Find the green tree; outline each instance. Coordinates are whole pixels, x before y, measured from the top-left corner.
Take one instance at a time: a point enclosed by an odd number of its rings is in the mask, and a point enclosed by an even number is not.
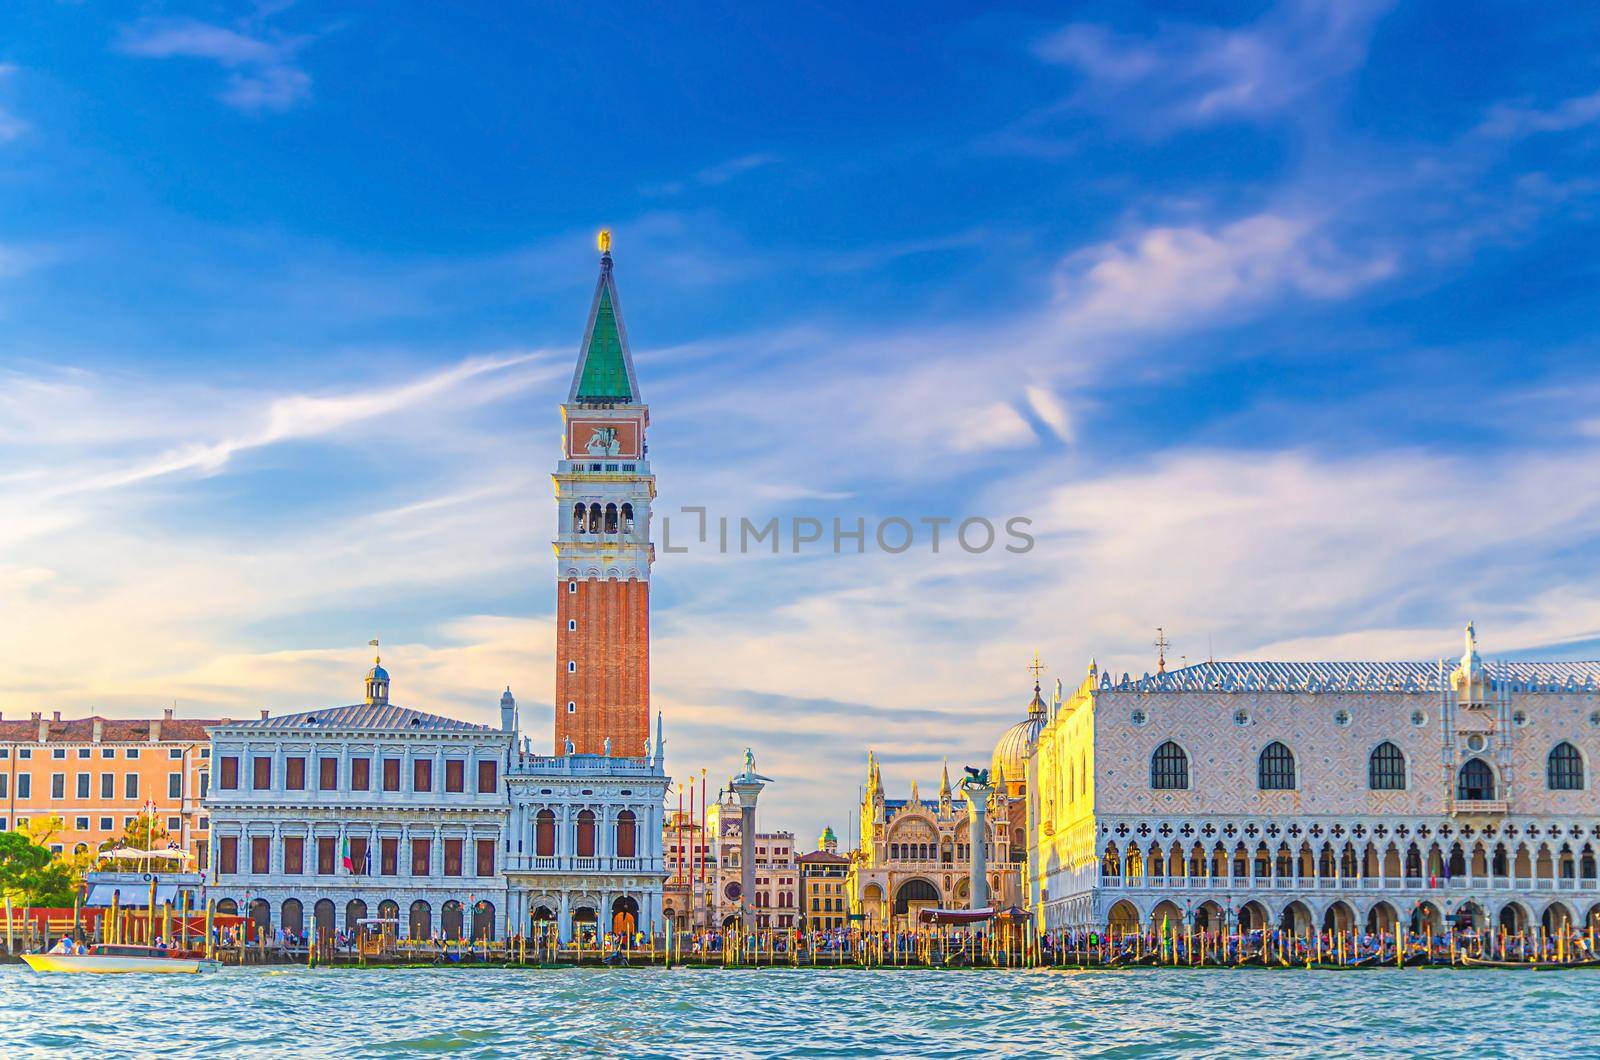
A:
[[[56,860],[48,849],[32,841],[27,835],[20,832],[0,833],[0,891],[16,905],[63,907],[72,905],[75,886],[70,866]]]

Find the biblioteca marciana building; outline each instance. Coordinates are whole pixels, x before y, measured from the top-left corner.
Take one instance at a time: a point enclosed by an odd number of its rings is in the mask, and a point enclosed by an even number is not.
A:
[[[313,922],[321,931],[350,928],[363,916],[399,920],[402,936],[458,938],[556,932],[563,941],[585,932],[660,931],[664,873],[662,804],[668,786],[660,717],[652,743],[649,713],[650,504],[655,492],[644,439],[648,423],[621,317],[607,235],[601,234],[601,268],[571,388],[562,409],[563,450],[556,474],[556,701],[552,754],[536,754],[520,732],[517,706],[508,688],[501,698],[501,726],[480,725],[393,705],[388,671],[376,663],[368,675],[365,703],[211,727],[211,888],[223,908],[246,910],[263,927],[303,934]]]
[[[1460,661],[1431,663],[1289,663],[1211,662],[1132,679],[1091,670],[1081,685],[1065,699],[1058,690],[1028,758],[1030,898],[1046,929],[1194,923],[1200,929],[1393,930],[1396,921],[1438,933],[1449,921],[1458,929],[1532,931],[1600,924],[1600,818],[1592,773],[1600,747],[1600,663],[1483,662],[1470,625]]]

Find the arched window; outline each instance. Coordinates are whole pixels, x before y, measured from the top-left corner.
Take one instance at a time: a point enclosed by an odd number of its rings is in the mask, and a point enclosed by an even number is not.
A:
[[[631,503],[625,503],[621,504],[622,530],[623,534],[632,534],[634,531],[634,512]]]
[[[1467,801],[1476,801],[1491,800],[1495,798],[1495,781],[1493,773],[1489,766],[1480,758],[1471,758],[1460,768],[1458,775],[1457,799]]]
[[[596,848],[596,816],[592,810],[584,809],[577,815],[576,850],[576,856],[590,858],[595,856]]]
[[[573,532],[580,534],[585,532],[586,520],[586,505],[580,502],[574,506]]]
[[[1405,758],[1397,746],[1387,741],[1377,746],[1372,752],[1369,758],[1369,789],[1374,790],[1404,790],[1407,786]]]
[[[1282,742],[1273,742],[1263,749],[1258,759],[1258,785],[1261,790],[1292,790],[1296,787],[1295,772],[1295,761],[1292,753]]]
[[[604,519],[604,529],[606,534],[615,534],[618,530],[618,511],[615,503],[608,503],[605,508]]]
[[[598,502],[589,506],[588,513],[588,533],[600,533],[601,525],[602,509]]]
[[[1555,746],[1548,755],[1547,770],[1548,787],[1552,790],[1581,790],[1584,785],[1584,770],[1582,758],[1577,750],[1571,743],[1563,741]]]
[[[616,856],[620,857],[631,858],[636,856],[636,820],[633,811],[624,809],[617,814]]]
[[[1159,790],[1186,790],[1189,786],[1187,755],[1181,747],[1172,741],[1167,741],[1159,746],[1151,757],[1151,788]]]
[[[542,857],[551,857],[555,855],[556,838],[555,815],[550,809],[542,809],[536,816],[535,841],[535,855]]]

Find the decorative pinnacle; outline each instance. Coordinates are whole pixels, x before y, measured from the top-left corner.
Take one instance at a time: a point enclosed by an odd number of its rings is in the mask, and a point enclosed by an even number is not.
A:
[[[597,246],[602,256],[609,259],[611,248],[611,233],[609,229],[603,228],[599,230],[597,237]]]

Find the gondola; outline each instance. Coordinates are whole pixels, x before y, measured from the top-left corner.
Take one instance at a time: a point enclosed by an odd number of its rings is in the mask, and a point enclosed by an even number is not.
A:
[[[1461,955],[1460,964],[1466,967],[1475,967],[1523,970],[1545,971],[1600,967],[1600,958],[1566,962],[1549,961],[1499,960]]]

